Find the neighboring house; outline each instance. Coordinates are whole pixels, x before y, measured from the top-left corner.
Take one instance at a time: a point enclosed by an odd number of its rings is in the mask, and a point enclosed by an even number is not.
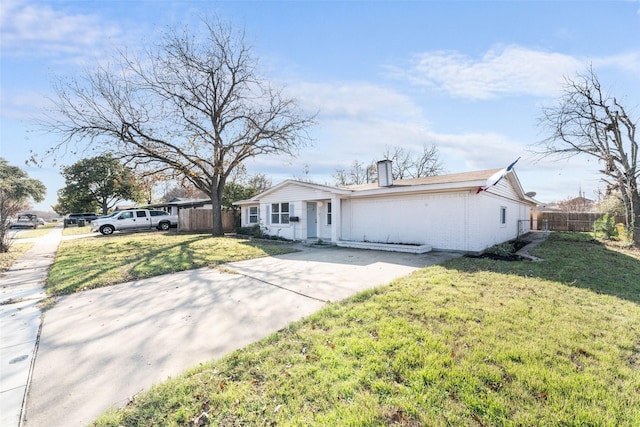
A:
[[[170,215],[179,215],[179,231],[204,231],[212,229],[212,220],[211,213],[212,205],[210,199],[193,199],[175,198],[167,202],[145,205],[150,208],[166,210]],[[235,232],[236,228],[234,214],[230,210],[222,209],[223,232],[228,233]]]
[[[558,202],[549,203],[539,207],[539,210],[546,212],[578,212],[597,213],[597,204],[594,200],[588,199],[582,196],[571,198]]]
[[[172,215],[178,215],[180,210],[187,209],[199,209],[203,208],[207,209],[211,209],[211,199],[193,199],[179,198],[175,198],[167,202],[144,205],[150,208],[157,209],[161,209],[166,211]]]
[[[393,181],[390,174],[390,161],[379,162],[379,183],[343,187],[322,185],[292,180],[288,180],[274,186],[250,199],[236,202],[242,209],[242,226],[259,225],[266,234],[294,240],[320,240],[343,246],[418,252],[425,252],[431,249],[472,252],[479,252],[493,245],[513,239],[535,228],[533,211],[537,202],[526,195],[514,171],[510,172],[496,185],[482,192],[476,193],[498,169]]]

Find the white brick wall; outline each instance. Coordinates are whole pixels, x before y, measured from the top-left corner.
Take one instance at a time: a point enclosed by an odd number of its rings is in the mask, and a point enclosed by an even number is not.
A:
[[[388,195],[363,198],[342,198],[340,210],[333,208],[333,225],[327,225],[327,206],[333,195],[328,191],[303,186],[292,183],[268,194],[260,200],[260,220],[267,233],[290,239],[299,240],[307,238],[307,203],[317,203],[317,237],[327,241],[331,240],[332,227],[339,227],[334,234],[342,240],[363,241],[382,243],[427,244],[436,249],[467,251],[480,251],[495,244],[515,238],[518,233],[518,220],[528,220],[530,208],[527,204],[517,201],[517,197],[511,185],[506,179],[488,191],[477,194],[472,190],[423,194]],[[287,224],[270,224],[271,203],[290,202],[290,216],[298,216],[300,221]],[[500,207],[506,208],[506,224],[501,224]],[[245,215],[246,208],[243,212],[243,224],[247,225],[248,219]],[[336,219],[341,215],[341,221]]]

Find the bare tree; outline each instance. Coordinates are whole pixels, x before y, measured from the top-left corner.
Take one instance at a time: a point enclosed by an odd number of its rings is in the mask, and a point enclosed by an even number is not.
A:
[[[77,79],[57,83],[56,113],[47,124],[48,128],[62,134],[62,142],[49,151],[54,153],[73,141],[87,142],[99,150],[101,146],[117,152],[134,164],[162,172],[174,173],[188,181],[210,198],[213,208],[213,235],[222,235],[221,201],[225,184],[232,171],[248,158],[261,155],[278,154],[294,155],[309,139],[306,130],[314,118],[303,114],[294,99],[290,99],[258,74],[257,62],[244,40],[244,34],[218,21],[203,20],[204,34],[200,37],[185,30],[167,32],[157,46],[150,47],[140,56],[121,51],[115,67],[100,67],[94,72],[87,72]],[[104,143],[115,140],[116,146]]]
[[[272,186],[272,180],[263,173],[258,173],[249,176],[246,180],[245,184],[250,187],[255,188],[258,193],[264,192],[265,191]]]
[[[346,186],[344,185],[358,185],[373,182],[373,177],[370,172],[372,167],[371,164],[367,165],[355,159],[349,170],[342,168],[336,169],[333,175],[336,185]],[[373,166],[375,170],[375,165],[373,165]]]
[[[363,163],[356,160],[353,163],[351,168],[349,172],[350,181],[354,184],[364,184],[368,182],[367,166]]]
[[[435,176],[444,172],[444,164],[440,161],[437,147],[433,144],[429,146],[425,144],[421,155],[415,158],[414,163],[415,177]]]
[[[400,180],[414,177],[412,174],[413,160],[411,157],[411,153],[400,146],[391,147],[387,146],[383,154],[383,158],[392,161],[392,176],[394,180]]]
[[[253,188],[258,194],[266,190],[272,186],[272,180],[263,173],[250,174],[244,164],[241,164],[231,173],[226,182],[233,182],[240,185]]]
[[[438,175],[444,171],[443,165],[439,158],[437,147],[434,145],[424,145],[421,153],[417,155],[401,146],[387,146],[381,157],[392,161],[392,173],[393,179],[397,180]],[[343,168],[336,169],[333,177],[337,185],[345,185],[362,184],[376,181],[377,171],[375,162],[366,165],[356,160],[348,171]]]
[[[640,195],[637,182],[640,171],[638,167],[638,143],[636,139],[636,122],[617,99],[604,92],[593,69],[589,67],[585,73],[578,75],[576,79],[565,78],[564,93],[557,106],[544,107],[540,122],[543,127],[549,131],[550,136],[540,143],[543,148],[540,155],[566,158],[578,155],[584,155],[596,158],[603,167],[600,171],[607,186],[607,192],[619,190],[624,203],[627,229],[632,233],[636,245],[640,245]]]
[[[438,175],[443,172],[444,168],[442,163],[439,159],[437,147],[434,145],[427,145],[425,144],[421,153],[417,155],[400,146],[387,147],[384,153],[384,158],[392,161],[392,175],[394,179],[402,179],[415,178]]]
[[[337,168],[332,176],[334,178],[335,182],[336,185],[341,186],[349,185],[350,184],[349,175],[346,169],[342,168]]]

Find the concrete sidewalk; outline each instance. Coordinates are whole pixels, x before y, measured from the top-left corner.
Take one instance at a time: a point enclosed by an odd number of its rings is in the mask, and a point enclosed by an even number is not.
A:
[[[329,300],[336,301],[363,290],[387,283],[397,277],[406,275],[415,270],[457,256],[452,254],[403,254],[331,247],[315,248],[304,247],[301,252],[228,264],[223,271],[206,268],[147,279],[62,297],[54,307],[45,313],[39,347],[26,406],[25,426],[85,426],[106,409],[126,405],[133,396],[170,377],[258,340],[323,307]]]
[[[45,297],[44,284],[62,235],[62,226],[54,227],[46,236],[30,240],[36,244],[18,259],[7,272],[0,274],[0,426],[12,427],[20,425],[20,419],[36,350],[41,321],[41,313],[37,306],[38,302]]]

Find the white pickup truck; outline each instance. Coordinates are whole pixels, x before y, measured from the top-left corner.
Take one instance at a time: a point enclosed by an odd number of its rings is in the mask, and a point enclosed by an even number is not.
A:
[[[155,228],[162,230],[167,230],[178,225],[178,215],[169,215],[167,212],[159,210],[136,209],[123,211],[104,217],[96,219],[91,222],[91,231],[98,231],[104,235],[109,235],[114,233],[114,231],[133,230],[149,230]]]

